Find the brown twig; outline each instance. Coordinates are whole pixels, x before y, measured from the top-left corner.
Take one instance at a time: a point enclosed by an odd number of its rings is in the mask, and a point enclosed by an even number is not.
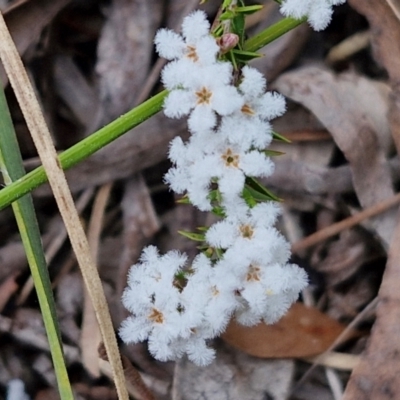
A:
[[[365,209],[362,211],[337,223],[333,224],[310,235],[300,240],[292,245],[292,252],[295,253],[313,246],[339,233],[344,230],[352,227],[367,219],[377,215],[395,206],[400,203],[400,193],[399,193],[392,197]]]
[[[136,389],[137,395],[139,395],[141,400],[154,400],[155,398],[151,391],[146,385],[137,369],[134,367],[128,358],[121,354],[121,358],[124,374],[128,384],[129,383]],[[103,360],[108,362],[108,358],[105,349],[104,344],[101,342],[98,348],[99,357]]]

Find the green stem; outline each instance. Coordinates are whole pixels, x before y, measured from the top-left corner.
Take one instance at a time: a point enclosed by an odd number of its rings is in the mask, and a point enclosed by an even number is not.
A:
[[[61,153],[59,158],[61,165],[64,170],[68,169],[77,164],[130,130],[143,122],[161,110],[164,99],[167,95],[167,91],[163,91],[120,117],[68,149]],[[22,177],[0,191],[0,209],[4,208],[20,197],[34,189],[47,181],[47,177],[43,167],[41,166]]]
[[[43,318],[58,384],[59,392],[62,400],[73,400],[73,395],[66,368],[53,295],[39,229],[32,200],[31,195],[25,195],[11,204],[17,223],[31,272]],[[23,163],[4,92],[0,83],[0,166],[4,181],[8,185],[25,175]]]
[[[246,51],[253,52],[257,51],[286,33],[300,25],[307,20],[306,18],[298,19],[288,18],[284,18],[268,28],[253,37],[249,39],[245,42],[244,50]]]
[[[146,120],[161,110],[164,99],[169,92],[163,91],[94,133],[60,154],[59,158],[63,169],[67,169],[77,164],[122,135]],[[0,191],[0,210],[8,206],[14,201],[47,181],[47,177],[44,171],[43,167],[38,167],[15,182]],[[246,41],[244,49],[251,52],[257,51],[274,40],[303,23],[305,19],[297,20],[290,18],[286,18],[276,23],[254,37]]]

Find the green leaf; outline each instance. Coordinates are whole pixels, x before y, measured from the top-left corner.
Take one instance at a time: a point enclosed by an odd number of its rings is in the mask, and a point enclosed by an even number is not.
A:
[[[262,9],[264,7],[261,5],[251,5],[253,6],[248,6],[236,7],[235,10],[236,13],[241,13],[247,15],[252,14]]]
[[[244,44],[245,32],[245,16],[241,14],[240,14],[233,18],[231,24],[232,32],[238,35],[239,37],[239,47],[242,48]]]
[[[221,259],[223,256],[225,251],[223,249],[215,248],[214,247],[214,251],[218,259]]]
[[[274,194],[257,181],[255,178],[251,177],[247,177],[246,180],[246,186],[247,188],[254,197],[256,199],[260,201],[283,201],[279,197]]]
[[[212,208],[211,212],[215,215],[222,218],[226,217],[226,215],[223,207],[221,206],[217,206]]]
[[[55,304],[40,234],[31,195],[29,194],[13,202],[12,206],[30,268],[40,307],[49,343],[50,350],[55,370],[61,400],[74,400],[63,354],[63,350],[56,312]],[[0,82],[0,165],[4,180],[7,186],[14,181],[22,178],[25,173],[19,148],[2,85]]]
[[[280,156],[285,154],[284,152],[268,149],[264,150],[263,153],[267,156],[271,157]]]
[[[236,49],[232,49],[231,51],[234,55],[237,61],[241,62],[241,63],[245,64],[252,60],[256,58],[259,58],[263,56],[261,53],[245,51],[245,50]]]
[[[274,140],[282,141],[283,142],[288,143],[292,143],[291,141],[282,135],[274,131],[273,130],[272,135]]]
[[[187,238],[191,240],[196,241],[203,242],[205,239],[205,235],[202,233],[196,233],[187,231],[183,231],[179,230],[178,233]]]
[[[207,197],[210,201],[211,203],[215,203],[220,204],[222,199],[222,197],[220,191],[217,189],[212,189],[209,193]]]
[[[232,9],[229,9],[225,11],[221,14],[219,18],[221,21],[224,20],[233,19],[240,16],[241,17],[247,15],[252,14],[262,9],[264,7],[261,5],[255,5],[251,6],[248,6],[236,7]],[[241,20],[240,24],[241,22],[242,24],[242,18]]]
[[[230,20],[228,19],[233,19],[235,16],[236,15],[234,11],[230,10],[228,10],[224,12],[219,16],[219,20],[221,21]]]
[[[177,204],[191,204],[190,200],[186,194],[185,196],[184,196],[177,200],[176,201]]]
[[[242,194],[242,196],[246,203],[250,208],[252,208],[257,205],[257,202],[254,196],[253,195],[253,191],[251,191],[248,187],[244,187]]]

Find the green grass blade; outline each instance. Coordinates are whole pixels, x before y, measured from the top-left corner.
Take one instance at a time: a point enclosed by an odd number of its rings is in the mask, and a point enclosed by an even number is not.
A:
[[[32,275],[42,314],[51,352],[58,384],[61,400],[73,400],[72,389],[69,380],[64,359],[61,339],[57,321],[55,305],[39,230],[31,195],[28,194],[13,202],[12,206]],[[6,186],[25,175],[19,148],[2,86],[0,83],[0,166]]]

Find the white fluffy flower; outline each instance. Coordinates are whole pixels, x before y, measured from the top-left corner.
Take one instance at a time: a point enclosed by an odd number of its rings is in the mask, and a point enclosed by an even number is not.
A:
[[[176,193],[187,193],[191,202],[201,210],[211,210],[215,204],[224,207],[226,218],[210,227],[206,233],[205,240],[218,257],[209,258],[200,253],[186,270],[187,256],[173,250],[161,256],[155,247],[150,246],[145,249],[139,262],[131,268],[122,301],[131,314],[121,325],[120,336],[127,344],[147,340],[151,354],[160,361],[173,360],[186,354],[191,361],[202,366],[210,364],[215,356],[215,351],[209,347],[209,340],[223,332],[232,316],[245,325],[252,325],[262,320],[268,323],[276,322],[287,310],[307,283],[305,272],[294,265],[288,264],[290,245],[274,226],[280,210],[274,202],[266,202],[250,208],[242,196],[247,177],[267,177],[273,172],[273,164],[263,151],[273,138],[269,121],[285,112],[285,100],[278,94],[266,92],[266,81],[258,71],[247,66],[242,69],[241,79],[237,88],[232,84],[233,68],[231,63],[218,61],[217,56],[219,50],[215,40],[209,33],[210,26],[203,12],[197,11],[185,18],[182,27],[182,36],[164,28],[157,33],[155,44],[160,55],[171,61],[162,71],[162,80],[169,93],[164,102],[164,113],[173,119],[188,116],[188,126],[192,135],[186,143],[178,136],[171,143],[168,156],[174,165],[165,176],[165,180]],[[331,6],[343,0],[284,0],[281,10],[297,18],[307,15],[311,24],[317,25],[313,18],[318,14],[320,23],[330,18]],[[216,185],[222,198],[216,201],[213,190]]]
[[[246,66],[242,70],[243,79],[238,88],[244,102],[242,108],[229,116],[223,118],[218,132],[224,137],[232,143],[240,144],[242,146],[252,146],[258,149],[265,149],[270,143],[272,139],[272,128],[268,121],[283,114],[286,108],[284,98],[279,94],[269,92],[265,93],[266,84],[266,80],[260,72],[253,68]]]
[[[216,223],[209,228],[206,234],[206,240],[211,246],[219,248],[228,249],[226,256],[227,258],[231,253],[236,257],[247,257],[247,254],[254,258],[255,250],[260,250],[264,257],[266,257],[266,253],[279,244],[279,246],[286,242],[276,230],[273,226],[280,211],[279,207],[273,202],[259,204],[243,213],[223,220]],[[287,243],[284,245],[287,251],[281,251],[283,258],[275,259],[271,262],[286,262],[289,255]],[[236,250],[238,254],[235,254]]]
[[[186,64],[172,62],[164,68],[162,76],[164,86],[171,91],[164,102],[164,111],[165,115],[171,118],[179,118],[186,115],[190,115],[188,122],[189,129],[192,133],[205,131],[214,127],[216,123],[216,114],[223,116],[228,115],[241,108],[243,101],[236,88],[230,84],[232,72],[232,67],[230,63],[222,62],[217,63],[204,67],[191,66],[190,71],[186,71]]]
[[[306,16],[311,26],[317,31],[325,29],[331,20],[333,11],[332,8],[335,5],[339,5],[345,3],[346,0],[284,0],[281,7],[281,12],[286,16],[298,19]]]
[[[194,273],[188,280],[188,282],[182,293],[182,298],[191,303],[192,302],[202,306],[203,320],[201,324],[203,331],[207,331],[208,338],[212,338],[224,331],[233,311],[238,307],[235,292],[240,282],[227,264],[223,262],[219,262],[214,265],[205,255],[201,254],[196,257],[193,263]],[[181,302],[185,305],[185,300]]]
[[[214,38],[209,33],[210,26],[205,13],[201,11],[195,11],[184,19],[182,27],[182,36],[168,29],[160,29],[157,33],[154,40],[156,49],[160,56],[170,60],[184,60],[203,65],[208,65],[214,63],[219,49]]]
[[[200,209],[205,211],[211,209],[211,204],[208,198],[211,185],[214,181],[218,183],[218,188],[222,195],[222,204],[225,206],[240,202],[240,196],[243,190],[246,176],[259,177],[269,176],[273,171],[274,165],[267,156],[259,151],[241,147],[237,144],[231,144],[221,135],[208,133],[193,136],[186,145],[179,139],[172,142],[170,152],[171,160],[176,162],[176,166],[170,169],[165,176],[165,180],[173,190],[182,193],[186,190],[192,203]],[[204,137],[208,138],[208,145],[202,152],[197,145],[197,141],[205,141]]]
[[[237,311],[237,317],[238,321],[246,325],[253,325],[259,322],[263,319],[266,323],[274,323],[284,315],[292,303],[297,300],[299,292],[307,286],[307,277],[304,270],[295,265],[289,264],[269,264],[254,262],[248,264],[246,273],[243,281],[243,285],[239,291],[242,298],[245,301],[242,308]]]
[[[155,247],[149,246],[144,250],[140,262],[131,268],[128,280],[128,286],[125,290],[122,298],[124,306],[133,314],[121,324],[119,335],[125,343],[134,343],[148,339],[150,353],[160,361],[174,360],[185,354],[194,362],[199,365],[206,365],[212,361],[215,352],[207,346],[206,341],[213,338],[224,330],[236,306],[234,290],[237,286],[237,282],[228,277],[222,277],[228,272],[212,265],[211,261],[202,254],[196,257],[192,265],[192,273],[187,275],[188,281],[185,287],[179,289],[175,283],[176,275],[184,265],[187,257],[173,250],[161,257]]]
[[[177,252],[170,252],[160,257],[154,247],[150,246],[144,250],[140,263],[131,267],[128,279],[128,286],[123,293],[122,300],[123,304],[133,315],[124,321],[120,330],[120,336],[126,343],[142,341],[150,337],[162,338],[166,343],[183,333],[187,328],[184,324],[184,314],[181,310],[180,305],[179,291],[173,284],[175,274],[185,265],[186,257]]]

